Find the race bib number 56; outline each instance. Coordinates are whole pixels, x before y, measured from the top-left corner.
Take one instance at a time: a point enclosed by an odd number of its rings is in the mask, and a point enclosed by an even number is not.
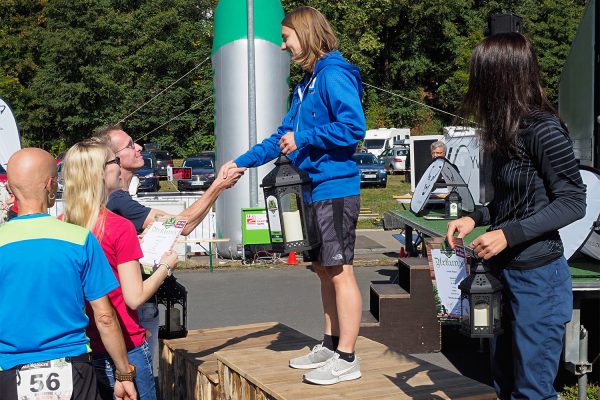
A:
[[[63,358],[54,360],[28,364],[23,366],[18,370],[17,379],[18,400],[33,400],[52,399],[67,400],[71,398],[73,390],[72,369],[72,365]]]

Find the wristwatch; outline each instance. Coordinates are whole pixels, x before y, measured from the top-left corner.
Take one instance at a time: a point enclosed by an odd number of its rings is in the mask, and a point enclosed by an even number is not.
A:
[[[136,369],[134,365],[130,364],[128,365],[129,371],[128,373],[122,373],[115,369],[114,374],[115,380],[122,382],[123,381],[128,381],[132,382],[135,380],[136,376]]]
[[[172,269],[167,263],[161,262],[162,263],[155,264],[154,268],[154,272],[155,271],[162,266],[164,266],[167,270],[167,277],[170,277],[172,274]]]

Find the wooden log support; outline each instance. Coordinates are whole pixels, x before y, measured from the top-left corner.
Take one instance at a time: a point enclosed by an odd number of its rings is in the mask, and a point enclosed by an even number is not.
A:
[[[403,353],[421,353],[436,352],[441,350],[441,330],[437,318],[437,312],[428,262],[426,258],[403,258],[398,261],[398,283],[380,282],[372,282],[370,289],[370,311],[364,312],[361,323],[360,335],[373,339]]]

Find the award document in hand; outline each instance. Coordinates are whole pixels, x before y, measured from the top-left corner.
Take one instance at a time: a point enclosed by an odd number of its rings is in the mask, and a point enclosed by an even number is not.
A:
[[[149,266],[151,272],[153,266],[158,263],[163,255],[167,250],[171,249],[176,240],[185,226],[188,220],[175,217],[162,217],[153,222],[143,233],[141,242],[141,246],[144,256],[139,260],[146,272]]]

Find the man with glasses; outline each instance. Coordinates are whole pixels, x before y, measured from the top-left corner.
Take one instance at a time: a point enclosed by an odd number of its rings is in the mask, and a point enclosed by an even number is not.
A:
[[[153,222],[157,216],[169,215],[169,213],[142,205],[132,198],[128,190],[135,171],[144,166],[144,160],[141,154],[142,147],[138,144],[118,125],[102,128],[95,135],[107,138],[111,148],[118,158],[121,171],[121,189],[110,193],[107,204],[107,208],[115,213],[128,219],[132,222],[139,234]],[[233,187],[243,174],[246,168],[237,168],[229,170],[225,177],[222,169],[216,177],[214,181],[201,197],[189,207],[176,216],[187,219],[187,224],[181,233],[187,235],[194,230],[207,215],[220,193],[229,188]],[[158,307],[152,299],[138,309],[140,323],[152,334],[148,340],[155,359],[158,355]]]
[[[141,205],[129,196],[128,189],[135,172],[144,165],[144,160],[141,154],[142,147],[133,140],[118,124],[100,130],[95,136],[108,137],[111,148],[120,161],[121,173],[121,189],[110,194],[107,206],[110,210],[131,220],[139,233],[153,222],[158,215],[169,215],[169,213]],[[207,214],[221,192],[235,185],[244,172],[246,168],[238,168],[234,170],[229,170],[229,174],[224,179],[222,174],[218,174],[213,183],[197,201],[176,216],[187,219],[187,224],[181,234],[187,235],[197,227]]]

